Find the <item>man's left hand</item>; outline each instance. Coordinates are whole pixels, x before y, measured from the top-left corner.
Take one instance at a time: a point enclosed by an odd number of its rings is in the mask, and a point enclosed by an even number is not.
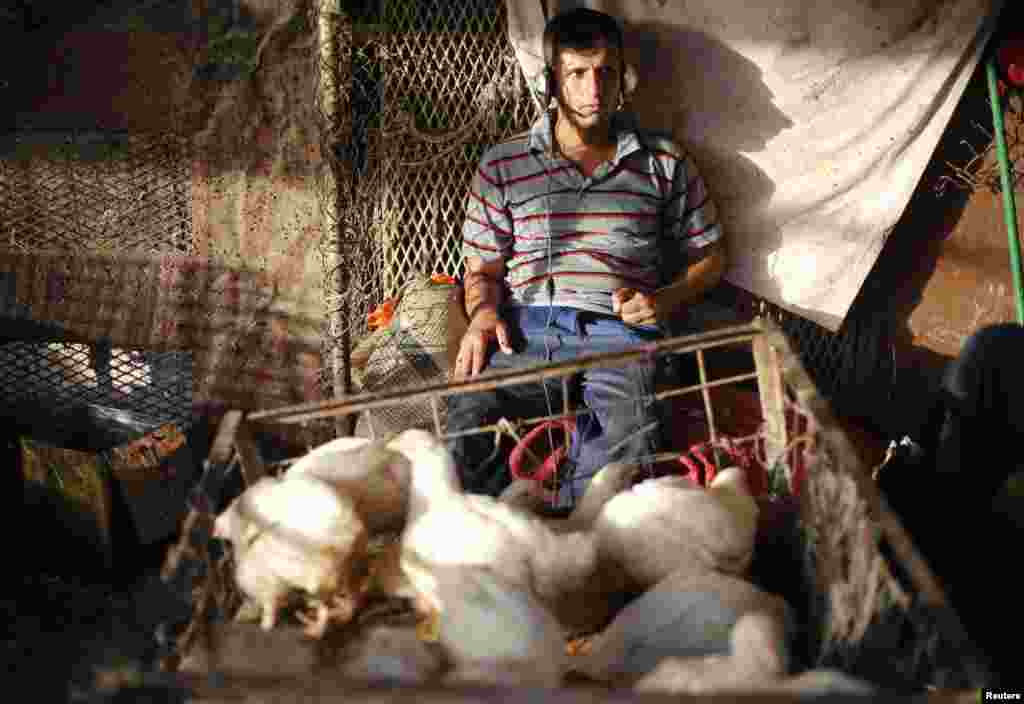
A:
[[[629,288],[619,288],[612,293],[613,311],[619,314],[623,322],[633,325],[658,325],[658,314],[655,294],[648,294]]]

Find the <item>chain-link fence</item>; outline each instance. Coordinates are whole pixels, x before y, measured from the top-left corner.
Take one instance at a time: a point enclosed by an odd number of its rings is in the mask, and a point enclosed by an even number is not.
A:
[[[459,238],[468,184],[485,148],[529,126],[533,106],[508,41],[503,3],[487,0],[467,2],[410,3],[388,2],[383,9],[383,22],[390,30],[380,38],[384,80],[381,84],[382,106],[379,176],[382,209],[397,216],[385,231],[384,250],[386,270],[385,290],[392,293],[414,270],[457,274],[460,266]]]
[[[458,275],[461,264],[459,247],[465,197],[472,173],[486,147],[528,127],[534,114],[529,94],[508,41],[504,2],[481,0],[414,3],[384,0],[348,3],[339,34],[339,99],[331,133],[341,137],[331,148],[340,185],[339,219],[343,236],[342,253],[345,283],[341,288],[351,331],[363,333],[367,314],[384,299],[397,293],[415,273]]]
[[[499,0],[424,2],[364,0],[343,3],[341,14],[326,14],[319,0],[300,3],[318,40],[308,47],[320,57],[312,62],[319,106],[321,151],[327,162],[317,186],[327,225],[318,244],[326,281],[322,387],[325,397],[347,389],[337,371],[346,365],[341,357],[367,335],[367,314],[419,274],[460,274],[460,233],[466,192],[473,170],[487,147],[527,128],[537,112],[508,40],[505,4]],[[15,251],[159,255],[192,253],[194,189],[190,138],[183,134],[96,133],[61,131],[20,131],[5,137],[0,152],[0,244]],[[864,366],[851,335],[834,335],[803,319],[782,315],[778,319],[791,336],[819,386],[830,397],[840,391],[840,378]],[[21,346],[19,359],[5,378],[8,388],[39,390],[58,376],[42,370],[57,354],[57,347]],[[72,378],[103,378],[95,358],[69,346],[60,367]],[[187,397],[153,390],[153,404],[163,417],[180,417]],[[124,373],[136,400],[150,393]],[[76,387],[66,383],[50,391],[62,398]],[[121,368],[113,363],[109,388],[116,387]],[[92,398],[88,385],[80,383],[82,398]]]
[[[0,244],[12,249],[32,252],[62,250],[77,254],[89,253],[189,254],[191,249],[191,182],[189,144],[183,136],[167,133],[94,132],[51,130],[21,130],[8,135],[0,145]]]
[[[60,408],[82,404],[129,411],[155,427],[168,422],[187,426],[191,417],[192,382],[191,355],[187,352],[160,352],[114,348],[108,345],[65,342],[26,342],[18,341],[0,345],[0,386],[3,390],[0,407],[6,409]]]
[[[191,253],[191,179],[188,141],[175,134],[44,130],[22,130],[7,134],[0,144],[0,245],[14,251],[29,252],[161,255]],[[8,321],[0,354],[0,412],[17,417],[34,409],[92,406],[130,411],[153,428],[168,422],[187,424],[191,419],[192,389],[191,355],[184,351],[161,352],[112,348],[109,344],[68,342],[58,330],[48,339],[16,340],[17,330],[25,329],[26,311],[10,309],[15,300],[14,281],[6,278],[0,292],[0,312],[20,321]],[[61,287],[61,280],[54,278],[51,285]]]
[[[327,33],[336,44],[324,47],[325,33],[321,31],[320,96],[321,133],[330,137],[323,145],[332,178],[320,180],[320,195],[325,212],[334,211],[338,240],[332,239],[323,260],[335,268],[324,273],[333,286],[329,303],[333,320],[325,348],[335,360],[334,390],[348,391],[338,367],[352,368],[340,358],[368,336],[367,315],[388,298],[399,295],[411,281],[433,274],[460,275],[460,235],[467,189],[485,148],[528,128],[535,115],[531,97],[508,40],[505,3],[495,0],[400,2],[396,0],[367,0],[346,3],[339,20]],[[379,334],[374,338],[381,353],[402,346]],[[310,12],[321,18],[322,3],[314,2]]]

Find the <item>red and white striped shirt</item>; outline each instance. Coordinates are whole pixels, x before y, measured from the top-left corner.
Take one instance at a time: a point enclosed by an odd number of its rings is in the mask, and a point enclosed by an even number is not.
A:
[[[611,293],[622,286],[650,293],[673,279],[700,250],[723,237],[714,205],[692,159],[668,138],[638,131],[621,112],[613,122],[618,149],[612,161],[599,166],[591,177],[585,177],[576,165],[551,151],[551,117],[547,114],[528,131],[486,151],[475,174],[467,200],[462,251],[464,257],[477,256],[488,262],[498,257],[506,259],[506,280],[513,303],[564,306],[612,314]]]

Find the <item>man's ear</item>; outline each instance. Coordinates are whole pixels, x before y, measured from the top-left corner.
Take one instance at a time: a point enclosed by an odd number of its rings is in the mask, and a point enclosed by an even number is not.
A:
[[[621,86],[621,90],[623,95],[623,99],[628,101],[632,96],[638,85],[638,74],[635,67],[629,63],[625,63],[624,66]]]

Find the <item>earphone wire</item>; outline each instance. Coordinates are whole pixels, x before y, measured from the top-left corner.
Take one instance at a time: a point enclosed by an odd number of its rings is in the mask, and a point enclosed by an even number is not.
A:
[[[553,223],[552,219],[553,185],[553,174],[548,162],[549,157],[553,163],[559,154],[556,132],[557,122],[557,110],[551,115],[551,102],[558,99],[557,93],[554,61],[558,53],[553,34],[549,33],[550,19],[546,1],[540,0],[545,20],[545,30],[542,39],[542,48],[544,64],[544,110],[548,112],[550,123],[550,154],[541,154],[542,164],[545,174],[545,211],[547,277],[545,283],[548,292],[546,321],[544,328],[545,362],[550,364],[552,355],[548,334],[554,315],[555,275],[553,271]],[[628,65],[622,52],[624,48],[624,40],[620,28],[618,39],[620,50],[620,81],[619,110],[624,108],[626,98]],[[549,417],[555,415],[550,393],[546,381],[541,382]],[[551,452],[556,451],[552,428],[550,423],[547,428],[547,437]],[[576,496],[574,476],[569,476],[570,501],[575,502]],[[559,490],[560,477],[557,470],[554,475],[556,503]],[[653,155],[655,169],[664,174],[664,168],[657,156]],[[574,440],[568,432],[565,441],[567,446]],[[581,443],[581,434],[577,428],[575,442]],[[577,323],[577,332],[581,332],[581,326]],[[563,385],[563,394],[568,390]],[[575,475],[573,466],[569,470]]]
[[[545,362],[550,364],[552,355],[548,336],[548,332],[553,318],[554,282],[552,270],[553,257],[552,246],[552,171],[549,167],[549,158],[553,160],[556,152],[557,139],[555,135],[556,117],[550,114],[550,105],[555,92],[553,89],[554,77],[552,37],[548,33],[551,18],[549,14],[546,0],[540,0],[545,22],[545,29],[542,39],[542,49],[544,64],[544,110],[548,115],[550,123],[550,155],[541,150],[541,164],[545,174],[545,213],[547,278],[544,284],[548,293],[548,309],[544,328]],[[545,399],[548,416],[554,416],[553,404],[546,380],[541,380],[541,384]],[[555,453],[555,442],[550,422],[547,427],[547,436],[550,452]],[[555,502],[557,502],[559,478],[556,470],[554,477]]]
[[[542,163],[545,173],[545,213],[547,278],[544,283],[548,293],[547,315],[544,329],[545,363],[551,363],[552,354],[548,335],[553,318],[554,286],[554,275],[552,269],[553,257],[552,185],[553,177],[549,165],[549,154],[542,154]],[[556,117],[550,116],[551,140],[549,146],[552,160],[554,159],[557,141],[555,133]],[[542,380],[541,384],[544,394],[548,415],[553,416],[554,410],[547,382]],[[550,451],[555,453],[555,443],[551,423],[547,428],[547,434]],[[547,95],[551,95],[551,78],[554,71],[548,66]],[[554,476],[555,486],[555,502],[559,489],[559,479],[556,471]]]

